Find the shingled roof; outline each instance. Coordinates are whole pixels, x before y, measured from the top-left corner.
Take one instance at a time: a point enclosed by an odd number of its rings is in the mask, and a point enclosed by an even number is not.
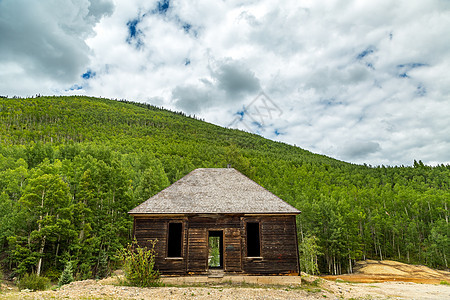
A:
[[[301,212],[233,168],[201,168],[193,171],[173,184],[130,211],[128,213],[132,215],[149,214],[188,214],[192,213],[209,214],[228,214],[232,213],[257,214],[298,214]]]

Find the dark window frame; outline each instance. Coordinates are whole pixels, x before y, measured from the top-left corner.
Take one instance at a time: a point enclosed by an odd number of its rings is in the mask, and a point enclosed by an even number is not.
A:
[[[254,257],[258,258],[262,257],[261,253],[262,248],[261,229],[261,222],[255,221],[247,221],[246,224],[246,257]],[[256,239],[254,236],[250,236],[248,232],[252,233],[257,229],[258,231],[258,236],[257,238],[258,247],[249,247],[249,244],[252,244]],[[251,227],[254,226],[256,227],[249,230],[249,224],[252,224]],[[257,226],[254,225],[257,224]]]
[[[176,259],[183,258],[184,253],[183,249],[184,233],[184,223],[179,221],[173,221],[167,223],[167,236],[166,241],[167,239],[166,248],[166,258],[171,259]],[[171,247],[174,242],[170,242],[172,241],[171,236],[171,232],[170,227],[171,229],[171,224],[177,224],[181,225],[179,231],[180,229],[179,234],[176,234],[176,236],[179,236],[179,241],[176,241],[178,245],[179,242],[179,251],[176,251],[176,253],[173,253],[172,247]]]

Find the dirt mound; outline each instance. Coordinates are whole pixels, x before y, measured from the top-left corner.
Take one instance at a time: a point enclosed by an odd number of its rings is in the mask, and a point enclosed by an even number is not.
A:
[[[367,260],[365,261],[360,261],[356,263],[353,274],[345,274],[337,276],[323,276],[323,278],[334,280],[339,279],[354,282],[372,282],[397,281],[421,283],[438,284],[442,281],[450,282],[450,272],[440,270],[436,270],[420,265],[412,265],[389,260],[378,261],[374,260]]]
[[[354,272],[358,274],[373,275],[377,275],[402,276],[419,278],[428,279],[434,279],[449,278],[450,272],[443,271],[439,270],[435,270],[425,266],[421,265],[411,265],[399,262],[387,260],[381,261],[369,260],[364,261],[356,263],[356,272]]]

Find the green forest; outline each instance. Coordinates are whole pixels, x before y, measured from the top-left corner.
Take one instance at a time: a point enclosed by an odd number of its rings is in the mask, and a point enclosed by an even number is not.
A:
[[[186,115],[145,104],[80,96],[60,97],[38,97],[29,98],[0,98],[0,262],[3,273],[11,278],[33,272],[57,280],[67,262],[72,262],[76,279],[99,278],[106,276],[116,265],[115,253],[132,240],[132,219],[126,212],[196,168],[203,167],[225,167],[229,164],[301,211],[297,219],[298,237],[302,256],[316,262],[320,273],[340,274],[352,271],[352,263],[362,259],[389,259],[447,269],[450,250],[449,229],[450,165],[428,166],[417,160],[410,166],[373,166],[352,164],[309,152],[297,147],[265,139],[255,134],[219,127]]]

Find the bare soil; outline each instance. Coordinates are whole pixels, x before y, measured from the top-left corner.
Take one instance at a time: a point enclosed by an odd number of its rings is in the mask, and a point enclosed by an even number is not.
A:
[[[422,265],[412,265],[394,261],[386,260],[381,261],[371,260],[356,262],[353,274],[336,275],[322,276],[323,279],[332,280],[340,279],[344,281],[364,283],[381,282],[396,281],[429,284],[439,284],[443,281],[450,283],[450,272],[439,270],[435,270]]]
[[[413,266],[391,261],[368,261],[359,263],[355,274],[335,276],[323,278],[302,274],[302,283],[301,287],[289,285],[251,285],[244,283],[196,284],[188,286],[170,286],[154,288],[140,288],[117,285],[120,275],[98,281],[89,280],[74,282],[55,290],[32,292],[18,291],[16,287],[1,285],[0,299],[450,299],[450,284],[438,284],[443,281],[450,282],[450,272],[433,270],[422,266]],[[415,280],[435,280],[431,283],[419,283]],[[355,283],[369,281],[372,283]]]

